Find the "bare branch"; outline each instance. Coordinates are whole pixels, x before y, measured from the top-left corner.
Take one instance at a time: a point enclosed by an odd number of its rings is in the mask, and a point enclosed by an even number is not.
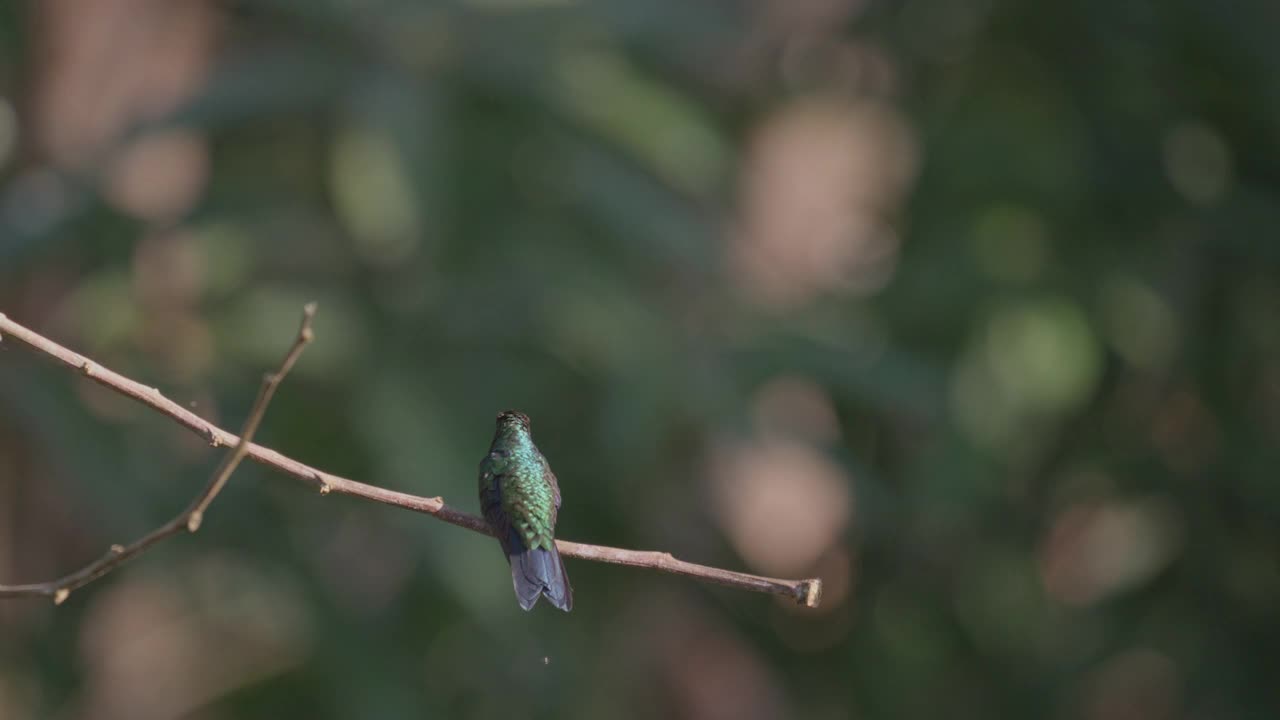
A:
[[[265,376],[257,397],[241,432],[241,437],[219,465],[202,491],[192,501],[186,509],[164,524],[129,545],[112,545],[106,554],[77,571],[51,581],[17,585],[0,585],[0,597],[51,596],[56,604],[64,602],[73,591],[103,576],[154,545],[185,530],[192,533],[199,529],[205,511],[221,491],[232,474],[248,454],[254,436],[280,383],[292,368],[306,346],[313,338],[312,323],[316,310],[315,303],[305,305],[301,326],[293,344],[276,372]],[[91,378],[102,369],[86,360],[78,367]],[[9,321],[0,314],[0,327],[10,333]],[[159,391],[150,390],[158,398]],[[12,337],[19,337],[18,333],[11,333]]]
[[[0,338],[10,337],[78,371],[99,384],[148,406],[204,438],[213,447],[226,446],[236,448],[227,460],[240,455],[225,473],[226,477],[243,456],[276,469],[295,478],[315,485],[321,494],[338,493],[431,515],[442,521],[486,535],[492,535],[484,519],[449,506],[439,497],[420,497],[329,474],[250,441],[256,424],[252,415],[242,433],[249,442],[215,426],[162,395],[157,389],[148,387],[101,366],[16,323],[0,313]],[[557,540],[562,556],[608,563],[655,569],[739,589],[786,596],[807,607],[818,607],[821,595],[821,579],[792,580],[769,578],[685,562],[661,552],[628,550]],[[55,595],[63,582],[70,580],[69,588],[81,587],[120,563],[103,564],[114,557],[108,556],[79,572],[48,584],[0,587],[0,597],[27,594]],[[226,481],[219,472],[189,509],[174,520],[180,530],[191,517],[198,517]],[[276,385],[311,336],[308,319],[281,371],[274,376]],[[148,536],[120,552],[125,559],[177,531],[166,526],[154,532],[169,531],[162,537]],[[275,386],[269,375],[258,398],[269,400]]]

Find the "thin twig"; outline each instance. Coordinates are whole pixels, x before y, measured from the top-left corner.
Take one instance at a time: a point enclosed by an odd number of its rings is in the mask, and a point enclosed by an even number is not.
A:
[[[430,515],[445,522],[487,535],[492,533],[483,519],[447,505],[440,497],[422,497],[370,485],[321,471],[263,446],[242,441],[236,435],[219,428],[162,395],[158,389],[146,386],[112,371],[30,330],[0,314],[0,338],[10,337],[84,374],[96,383],[148,406],[202,437],[213,447],[234,446],[250,459],[316,486],[321,494],[335,493],[353,496]],[[667,553],[629,550],[557,540],[558,548],[563,556],[607,563],[660,570],[740,589],[786,596],[805,606],[818,607],[821,595],[821,582],[818,578],[797,580],[769,578],[680,561]],[[5,592],[18,588],[41,588],[52,584],[0,587],[0,596],[19,594],[50,594],[39,589],[23,593]],[[185,521],[190,513],[204,508],[194,505],[178,519]],[[80,581],[77,587],[98,577],[94,575]],[[215,496],[221,484],[212,490]]]
[[[229,478],[249,453],[253,438],[279,385],[313,337],[312,324],[316,309],[315,303],[305,305],[300,328],[293,344],[276,372],[266,375],[238,440],[213,473],[205,487],[184,510],[164,524],[129,545],[113,544],[106,554],[82,568],[59,578],[45,582],[15,585],[0,585],[0,597],[51,596],[56,604],[62,604],[73,591],[103,576],[154,545],[183,531],[195,533],[200,527],[205,511],[225,486]],[[86,360],[79,368],[91,377],[93,365]],[[7,323],[7,319],[0,314],[0,323]]]

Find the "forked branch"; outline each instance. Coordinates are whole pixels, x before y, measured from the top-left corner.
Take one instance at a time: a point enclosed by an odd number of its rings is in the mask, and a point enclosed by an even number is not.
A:
[[[255,434],[276,390],[313,337],[312,324],[316,309],[315,303],[305,305],[302,321],[296,338],[277,371],[265,376],[249,415],[234,446],[218,466],[203,489],[184,510],[164,524],[128,545],[115,544],[101,557],[76,571],[50,581],[17,585],[0,585],[0,597],[51,596],[56,604],[62,604],[71,592],[103,576],[154,545],[183,531],[195,533],[200,527],[205,511],[225,486],[229,478],[248,454]],[[84,359],[78,369],[93,378],[97,366]],[[0,314],[0,326],[7,332],[11,332],[6,318]],[[159,390],[150,390],[155,397],[160,397]]]
[[[204,438],[213,447],[227,446],[233,448],[205,489],[186,510],[165,525],[129,546],[113,546],[107,555],[79,571],[50,582],[0,587],[0,597],[46,595],[61,603],[70,591],[89,583],[159,541],[186,529],[195,532],[205,511],[241,460],[246,457],[316,486],[321,494],[335,493],[349,495],[434,516],[438,519],[488,536],[491,532],[483,519],[446,505],[440,497],[422,497],[369,485],[321,471],[251,441],[273,392],[312,337],[310,326],[315,307],[308,304],[300,332],[279,371],[266,377],[258,398],[240,437],[217,427],[151,388],[114,372],[34,332],[0,314],[0,338],[11,338],[85,375],[98,384],[144,404]],[[739,589],[785,596],[807,607],[818,607],[821,595],[821,579],[790,580],[770,578],[685,562],[661,552],[629,550],[557,540],[559,551],[565,557],[654,569]]]

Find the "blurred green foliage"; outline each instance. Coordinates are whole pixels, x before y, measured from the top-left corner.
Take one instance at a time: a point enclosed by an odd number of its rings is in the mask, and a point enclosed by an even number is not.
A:
[[[196,537],[176,539],[54,608],[29,600],[0,605],[0,717],[167,718],[1027,717],[1270,718],[1280,713],[1280,484],[1280,56],[1274,7],[1185,1],[1039,4],[994,0],[655,2],[564,0],[274,0],[162,3],[0,3],[0,311],[232,427],[244,418],[260,375],[287,347],[303,301],[318,299],[317,338],[267,414],[260,442],[332,472],[475,509],[475,470],[501,408],[524,410],[563,487],[562,538],[673,553],[696,562],[827,581],[827,600],[818,612],[662,574],[570,561],[575,611],[520,613],[495,542],[409,513],[316,493],[255,466],[239,471]],[[192,497],[217,457],[178,429],[8,343],[0,343],[0,580],[51,578],[160,523]]]

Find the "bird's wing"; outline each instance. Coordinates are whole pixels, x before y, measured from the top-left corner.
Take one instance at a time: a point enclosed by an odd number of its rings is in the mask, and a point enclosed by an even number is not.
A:
[[[507,554],[521,550],[519,537],[513,533],[509,517],[504,507],[501,489],[503,476],[506,464],[504,456],[498,452],[490,452],[480,464],[480,495],[482,514],[502,545]]]
[[[554,500],[554,507],[558,510],[561,506],[561,496],[557,478],[551,469],[548,462],[545,457],[540,455],[540,458],[544,473],[551,488]]]

